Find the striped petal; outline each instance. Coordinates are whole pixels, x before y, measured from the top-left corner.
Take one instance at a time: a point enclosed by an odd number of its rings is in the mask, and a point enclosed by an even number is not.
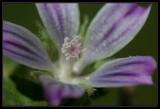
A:
[[[80,24],[79,17],[79,13],[78,4],[74,3],[37,3],[36,6],[38,10],[38,12],[42,20],[42,21],[50,36],[56,44],[60,51],[60,49],[64,41],[65,36],[66,37],[70,37],[77,34],[79,27],[79,22]]]
[[[140,7],[138,4],[134,3],[107,3],[98,13],[91,23],[86,34],[86,38],[84,48],[85,46],[85,52],[83,57],[79,63],[80,65],[76,67],[82,68],[81,67],[83,66],[91,63],[95,61],[110,57],[116,53],[121,49],[127,45],[136,35],[140,30],[144,24],[149,14],[151,6],[144,8]]]
[[[84,89],[81,87],[77,85],[73,85],[62,83],[52,79],[53,78],[51,78],[47,76],[43,76],[43,75],[39,77],[39,79],[44,89],[44,92],[46,100],[50,102],[52,104],[59,104],[63,98],[77,98],[81,97],[84,93]]]
[[[153,85],[152,78],[153,71],[156,69],[156,63],[152,57],[148,56],[133,56],[135,57],[122,58],[118,59],[108,62],[100,67],[100,68],[91,74],[86,77],[87,79],[88,77],[88,85],[89,85],[93,87],[117,87],[133,85],[144,84],[149,85]]]
[[[21,26],[11,23],[7,21],[3,21],[3,54],[9,58],[15,61],[30,67],[37,69],[44,70],[48,70],[51,65],[52,65],[48,55],[44,47],[41,42],[35,35],[25,28]]]

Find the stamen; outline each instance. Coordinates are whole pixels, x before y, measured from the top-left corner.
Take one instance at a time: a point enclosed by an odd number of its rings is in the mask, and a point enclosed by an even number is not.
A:
[[[64,42],[61,49],[62,53],[64,53],[67,61],[71,61],[69,60],[75,58],[78,59],[82,57],[82,48],[83,50],[82,43],[81,42],[82,38],[79,34],[79,36],[74,35],[76,36],[71,36],[74,38],[70,41],[71,40],[67,37],[65,37]]]

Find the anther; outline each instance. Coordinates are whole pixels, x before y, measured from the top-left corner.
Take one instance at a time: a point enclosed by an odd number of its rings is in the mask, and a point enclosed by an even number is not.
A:
[[[82,43],[81,42],[82,38],[79,34],[79,36],[77,36],[76,35],[72,37],[74,38],[70,41],[71,40],[67,37],[65,37],[64,42],[61,49],[62,53],[64,53],[64,54],[66,58],[66,60],[71,61],[69,60],[74,58],[78,59],[82,57],[82,48],[83,50]]]

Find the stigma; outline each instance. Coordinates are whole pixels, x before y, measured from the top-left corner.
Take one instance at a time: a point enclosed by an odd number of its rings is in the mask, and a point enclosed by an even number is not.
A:
[[[73,38],[71,39],[68,38],[70,37],[65,37],[64,42],[61,49],[62,53],[64,54],[67,61],[70,61],[72,59],[78,59],[82,57],[82,51],[83,49],[81,41],[82,41],[82,37],[79,35],[80,36],[76,35],[71,37]]]

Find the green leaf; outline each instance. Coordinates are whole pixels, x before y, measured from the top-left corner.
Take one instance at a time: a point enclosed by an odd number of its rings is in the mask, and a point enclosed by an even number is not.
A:
[[[85,15],[84,18],[83,23],[80,27],[80,31],[79,34],[83,37],[84,37],[89,23],[89,19],[87,15]]]
[[[38,36],[41,40],[45,47],[49,55],[52,62],[54,62],[58,60],[59,58],[58,50],[57,49],[54,43],[50,38],[49,35],[46,30],[41,23],[37,21],[36,24],[39,30],[38,35]]]
[[[20,93],[19,92],[16,87],[15,83],[9,78],[8,77],[4,77],[3,80],[3,106],[48,106],[49,104],[45,101],[43,100],[39,101],[35,101],[24,95]]]
[[[7,67],[10,68],[9,64],[10,65],[12,64],[8,63],[8,66],[7,64],[4,70],[3,68],[3,73],[9,73],[6,71],[10,71],[11,72],[7,75],[4,75],[3,78],[3,106],[46,106],[51,105],[46,101],[44,99],[43,94],[43,90],[37,79],[33,79],[30,75],[30,70],[34,70],[22,65],[19,65],[15,67],[17,68],[12,68],[11,66],[12,71],[10,70],[6,70]]]
[[[82,72],[81,76],[87,75],[93,72],[101,66],[109,61],[113,60],[115,58],[110,58],[108,60],[108,58],[103,60],[97,61],[96,62],[89,65],[85,67],[83,71],[82,70],[83,74]]]
[[[98,61],[94,64],[94,68],[97,69],[102,65],[108,62],[109,61],[113,60],[115,58],[109,58],[102,60]]]
[[[8,77],[12,72],[18,65],[17,63],[11,60],[4,56],[3,57],[3,75],[4,77]]]

